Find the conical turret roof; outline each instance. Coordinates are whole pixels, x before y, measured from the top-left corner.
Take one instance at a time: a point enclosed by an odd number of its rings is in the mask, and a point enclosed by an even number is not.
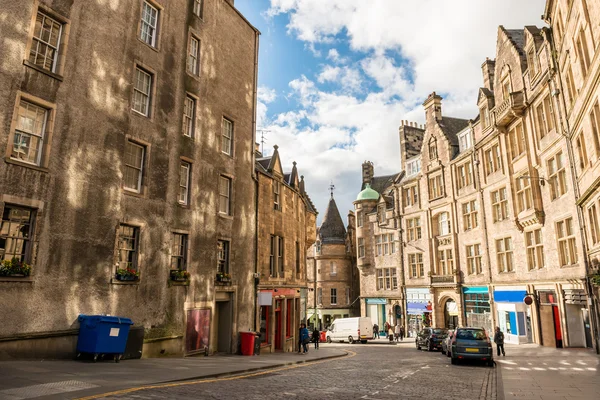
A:
[[[321,225],[319,231],[319,235],[322,243],[345,243],[346,231],[345,226],[341,217],[334,198],[331,196],[330,200]]]

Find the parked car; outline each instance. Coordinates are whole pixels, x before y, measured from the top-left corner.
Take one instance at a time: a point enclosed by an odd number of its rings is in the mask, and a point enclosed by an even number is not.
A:
[[[416,347],[419,351],[423,347],[430,351],[437,349],[441,349],[442,344],[442,340],[446,338],[448,330],[445,328],[431,328],[427,327],[422,329],[417,335],[415,339]]]
[[[353,318],[348,318],[336,319],[329,328],[326,334],[326,340],[329,344],[333,341],[342,341],[346,340],[351,344],[357,341],[359,341],[364,344],[373,339],[373,326],[370,317],[355,317]]]
[[[442,344],[441,353],[450,357],[451,351],[451,343],[453,336],[455,332],[454,330],[449,330],[446,338],[443,339]]]
[[[451,363],[455,364],[460,360],[472,359],[486,362],[488,366],[493,366],[493,354],[492,343],[485,329],[481,328],[457,328],[451,342]]]

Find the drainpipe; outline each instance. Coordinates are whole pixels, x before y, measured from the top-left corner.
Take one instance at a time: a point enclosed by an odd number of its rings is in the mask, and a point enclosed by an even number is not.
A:
[[[258,230],[259,190],[258,177],[255,170],[255,156],[256,128],[257,122],[256,117],[257,95],[258,68],[259,50],[259,32],[255,29],[255,46],[254,69],[254,81],[252,113],[252,133],[253,139],[250,147],[251,153],[252,167],[251,171],[252,177],[255,182],[255,224],[254,229],[255,236],[254,273],[252,281],[254,296],[254,321],[253,328],[256,333],[258,325],[257,321],[259,317],[258,308],[258,289],[257,285],[258,267],[258,262],[259,228]]]
[[[600,328],[597,311],[597,305],[594,300],[594,295],[589,277],[590,271],[588,257],[588,251],[585,221],[581,205],[576,204],[577,214],[579,223],[580,239],[582,244],[585,272],[584,285],[590,308],[590,323],[594,328],[594,346],[597,354],[600,354],[600,349],[599,336]],[[549,83],[552,97],[557,97],[556,102],[562,99],[562,106],[567,110],[566,104],[563,93],[564,93],[562,81],[560,78],[560,64],[557,59],[557,52],[552,30],[548,28],[548,33],[546,37],[550,44],[551,52],[547,55],[547,59],[549,71],[555,70],[549,78]],[[579,199],[580,195],[580,190],[577,179],[577,173],[575,168],[574,153],[572,146],[570,129],[568,120],[565,115],[564,121],[566,126],[565,128],[562,123],[563,119],[562,110],[559,103],[559,107],[555,107],[558,111],[561,132],[559,132],[565,139],[569,161],[571,176],[575,199]],[[558,89],[554,79],[558,76]],[[551,22],[546,18],[545,23]],[[545,51],[549,52],[547,46]],[[556,92],[556,96],[552,94]],[[549,63],[552,59],[552,64]]]

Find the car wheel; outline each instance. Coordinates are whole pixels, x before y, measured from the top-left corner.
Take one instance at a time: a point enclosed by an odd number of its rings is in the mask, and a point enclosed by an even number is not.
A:
[[[415,341],[416,347],[417,350],[421,350],[421,346],[419,344],[418,339]]]
[[[331,343],[332,342],[331,337],[326,337],[326,341],[327,343]]]
[[[452,357],[451,358],[451,363],[452,365],[456,365],[457,363],[457,359],[456,359]]]
[[[429,340],[428,342],[427,340],[426,345],[427,350],[431,352],[432,350],[433,352],[433,346]]]
[[[367,344],[367,340],[361,340],[362,345],[363,344]]]
[[[352,336],[349,336],[348,338],[348,342],[351,344],[355,343],[354,342],[354,340]]]

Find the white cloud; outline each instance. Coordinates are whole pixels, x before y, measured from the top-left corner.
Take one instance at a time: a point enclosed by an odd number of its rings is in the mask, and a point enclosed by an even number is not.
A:
[[[530,25],[542,25],[540,18],[546,0],[508,0],[500,1],[460,0],[449,1],[439,0],[403,1],[395,0],[272,0],[268,16],[288,14],[288,33],[316,51],[325,46],[346,41],[343,47],[329,48],[326,59],[334,65],[326,65],[313,77],[307,73],[290,83],[291,96],[299,100],[302,109],[274,117],[271,126],[271,143],[279,142],[282,159],[290,168],[292,159],[296,159],[301,174],[306,176],[308,191],[322,213],[328,198],[327,189],[330,179],[336,184],[338,204],[343,218],[360,188],[361,163],[366,160],[374,161],[376,175],[395,173],[400,169],[398,131],[399,120],[423,121],[422,101],[432,90],[444,95],[443,115],[467,118],[476,116],[476,92],[482,83],[480,66],[487,56],[494,59],[498,24],[512,29]],[[352,50],[354,63],[339,50],[346,45]],[[368,87],[365,80],[372,81],[377,86],[368,93],[362,93]],[[327,91],[320,87],[325,84],[334,89]]]

